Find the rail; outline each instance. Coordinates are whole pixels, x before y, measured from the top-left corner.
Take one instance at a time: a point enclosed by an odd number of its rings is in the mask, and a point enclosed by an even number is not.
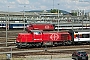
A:
[[[12,51],[4,52],[0,52],[0,54],[4,54],[11,53],[20,53],[33,52],[41,52],[45,50],[27,50],[25,51]],[[90,48],[72,48],[74,49],[70,48],[72,49],[55,49],[51,50],[53,49],[49,49],[46,51],[63,51],[72,50],[70,51],[77,50],[81,50],[90,49]],[[13,48],[15,47],[11,47],[11,49]],[[6,48],[8,48],[7,46]]]

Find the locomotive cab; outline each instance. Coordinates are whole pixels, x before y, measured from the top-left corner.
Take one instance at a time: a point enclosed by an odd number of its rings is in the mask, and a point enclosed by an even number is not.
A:
[[[42,31],[40,30],[30,30],[29,32],[33,34],[42,34]]]
[[[16,44],[18,48],[25,47],[29,47],[36,46],[38,46],[36,47],[41,46],[42,42],[42,31],[38,30],[30,30],[30,33],[19,33],[17,39],[16,40]]]

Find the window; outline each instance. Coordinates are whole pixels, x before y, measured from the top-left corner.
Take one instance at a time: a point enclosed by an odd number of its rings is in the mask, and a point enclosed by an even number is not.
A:
[[[78,38],[82,38],[82,34],[76,34],[77,39]]]
[[[34,32],[34,34],[41,34],[41,32]]]
[[[82,34],[82,38],[89,38],[89,34]]]
[[[80,35],[78,34],[75,35],[77,36],[75,37],[80,38]]]

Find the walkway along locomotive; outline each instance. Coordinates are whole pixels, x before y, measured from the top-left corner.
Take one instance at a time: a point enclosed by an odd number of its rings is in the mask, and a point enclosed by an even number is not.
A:
[[[53,24],[47,23],[30,23],[32,24],[28,24],[26,27],[26,31],[29,32],[31,30],[40,30],[47,31],[51,31],[55,30],[55,26]]]
[[[72,44],[73,38],[72,39],[73,34],[74,33],[72,33],[69,31],[70,32],[66,31],[62,31],[58,32],[54,31],[49,32],[51,31],[47,32],[39,30],[30,30],[30,33],[19,33],[17,39],[16,38],[16,43],[17,47],[21,48],[22,47],[28,47],[37,46],[38,47],[47,45],[51,45],[56,46],[61,44],[66,45]]]

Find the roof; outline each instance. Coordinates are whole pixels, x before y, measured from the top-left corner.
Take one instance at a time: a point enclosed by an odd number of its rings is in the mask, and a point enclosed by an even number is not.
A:
[[[29,30],[32,32],[41,32],[43,30]]]

